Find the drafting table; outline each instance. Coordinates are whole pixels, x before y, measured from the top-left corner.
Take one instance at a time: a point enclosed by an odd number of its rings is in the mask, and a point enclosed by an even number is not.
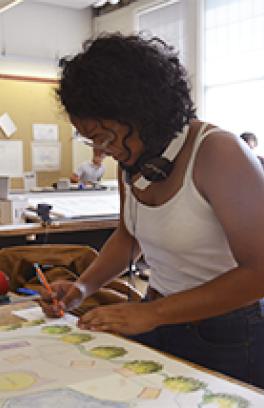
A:
[[[264,404],[264,395],[263,391],[177,358],[166,355],[137,343],[106,333],[83,331],[77,330],[74,321],[71,325],[65,322],[41,320],[35,321],[12,320],[13,326],[9,330],[8,312],[11,316],[12,307],[0,307],[0,327],[1,331],[0,348],[2,363],[0,369],[0,406],[4,408],[29,408],[39,406],[54,406],[106,408],[191,408],[218,408],[222,407],[247,408],[262,408]],[[35,316],[33,309],[28,314]]]
[[[0,244],[2,248],[5,247],[21,245],[30,245],[46,243],[53,244],[77,244],[88,245],[93,247],[99,249],[110,236],[118,225],[118,217],[113,217],[99,218],[93,217],[92,219],[60,221],[53,225],[44,228],[40,223],[33,223],[14,225],[4,225],[0,226]]]
[[[17,245],[22,245],[50,243],[87,244],[99,250],[118,225],[119,217],[119,196],[116,187],[102,191],[76,191],[72,192],[66,191],[30,193],[24,194],[18,193],[22,197],[27,197],[28,203],[32,208],[36,208],[38,203],[45,203],[53,206],[54,223],[46,228],[41,225],[35,212],[29,211],[26,212],[29,223],[16,225],[0,225],[0,243],[1,247]]]
[[[104,190],[88,190],[64,191],[44,192],[34,193],[30,192],[21,196],[27,198],[29,208],[36,208],[39,203],[43,203],[50,204],[52,207],[51,213],[60,218],[61,219],[81,219],[95,217],[101,218],[112,217],[118,217],[120,209],[119,202],[119,195],[117,190],[108,189]]]

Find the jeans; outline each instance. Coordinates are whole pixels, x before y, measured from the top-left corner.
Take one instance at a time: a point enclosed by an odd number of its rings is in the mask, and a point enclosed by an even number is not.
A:
[[[221,316],[207,319],[197,323],[180,324],[160,326],[152,331],[130,337],[130,338],[148,346],[222,373],[264,389],[264,300],[254,304],[226,314]]]

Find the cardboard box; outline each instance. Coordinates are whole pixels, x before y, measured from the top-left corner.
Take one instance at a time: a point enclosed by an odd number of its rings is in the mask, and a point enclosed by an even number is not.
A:
[[[4,200],[0,200],[0,224],[18,224],[23,223],[25,222],[23,216],[24,211],[27,207],[29,201],[25,198],[14,198],[12,199]]]

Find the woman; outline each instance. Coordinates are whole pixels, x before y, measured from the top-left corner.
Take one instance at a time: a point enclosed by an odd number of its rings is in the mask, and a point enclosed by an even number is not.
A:
[[[79,328],[114,332],[133,337],[148,345],[230,375],[253,384],[264,387],[264,319],[261,312],[261,299],[264,294],[264,236],[264,191],[263,172],[258,161],[237,137],[210,124],[202,123],[196,117],[185,72],[173,50],[157,39],[146,40],[138,36],[125,36],[112,33],[85,44],[84,51],[64,63],[58,94],[74,126],[93,146],[101,148],[118,162],[121,203],[120,225],[104,246],[96,260],[75,283],[58,282],[52,285],[54,292],[64,310],[72,310],[86,297],[121,273],[142,251],[152,270],[148,292],[144,302],[113,305],[96,308],[80,318]],[[58,316],[58,308],[54,307],[51,299],[46,293],[41,304],[48,315]]]

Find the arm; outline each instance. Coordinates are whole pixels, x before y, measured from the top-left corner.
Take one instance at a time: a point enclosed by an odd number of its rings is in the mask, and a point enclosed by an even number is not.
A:
[[[70,177],[70,181],[73,183],[78,183],[80,179],[80,177],[75,173],[73,173]]]
[[[72,310],[80,305],[84,298],[92,294],[98,289],[109,282],[115,277],[121,274],[127,266],[131,256],[132,246],[134,255],[136,258],[140,251],[137,243],[134,239],[128,232],[124,224],[123,215],[124,192],[120,174],[119,173],[120,195],[120,220],[118,228],[116,230],[105,244],[99,255],[91,265],[87,268],[76,282],[62,281],[55,281],[52,285],[53,296],[42,289],[42,298],[40,303],[45,313],[51,317],[60,317],[61,308],[67,310]],[[59,307],[55,306],[53,299],[56,299],[60,302]]]
[[[238,267],[228,271],[223,275],[197,288],[167,297],[156,301],[157,315],[158,324],[187,322],[207,318],[225,313],[247,305],[264,296],[264,275],[263,271],[264,263],[264,211],[263,207],[264,197],[264,178],[263,171],[258,161],[252,153],[243,148],[230,134],[217,135],[212,135],[202,145],[198,154],[194,172],[194,180],[201,193],[209,201],[227,236],[232,253],[236,260]]]
[[[124,226],[119,225],[115,231],[107,241],[100,252],[99,256],[95,260],[81,276],[78,282],[86,284],[87,290],[87,296],[93,293],[98,289],[106,284],[122,273],[128,265],[130,258],[133,238],[128,233]],[[139,254],[139,247],[134,253]]]
[[[70,181],[73,183],[78,183],[81,179],[83,174],[84,168],[83,170],[84,164],[83,162],[82,164],[80,164],[78,168],[73,172],[70,178]]]
[[[84,284],[86,288],[86,296],[90,295],[122,273],[126,268],[130,260],[133,245],[134,247],[133,253],[136,258],[140,252],[139,246],[132,236],[130,235],[125,226],[123,213],[124,209],[124,189],[120,170],[118,176],[119,181],[120,199],[120,221],[118,227],[107,241],[101,250],[99,255],[95,260],[82,274],[78,281],[78,283]]]

